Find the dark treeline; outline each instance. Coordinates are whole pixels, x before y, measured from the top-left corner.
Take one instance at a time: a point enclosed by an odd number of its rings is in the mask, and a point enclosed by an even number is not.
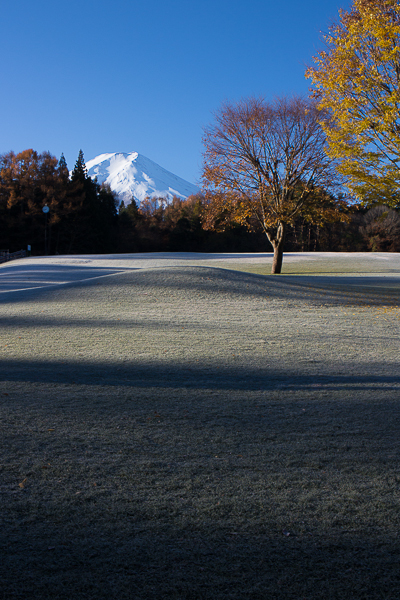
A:
[[[0,248],[12,251],[26,248],[30,245],[34,254],[99,253],[114,251],[118,238],[118,218],[115,198],[111,190],[100,186],[87,175],[82,151],[80,152],[74,169],[70,178],[64,156],[59,161],[48,152],[40,154],[32,150],[27,150],[17,154],[11,152],[0,156]],[[45,205],[50,209],[47,214],[42,211]]]
[[[117,199],[110,189],[100,185],[88,176],[81,151],[70,178],[64,156],[59,161],[50,154],[27,150],[18,154],[10,153],[0,156],[0,249],[15,251],[32,246],[32,254],[117,253],[174,251],[213,252],[270,252],[271,248],[264,234],[256,227],[234,224],[218,228],[213,215],[211,224],[206,199],[200,194],[182,200],[175,197],[170,204],[163,199],[148,198],[139,206],[133,201],[117,209]],[[383,206],[377,206],[368,210],[358,205],[345,207],[347,222],[327,223],[323,226],[312,224],[300,217],[287,232],[285,252],[320,251],[400,251],[400,217],[397,211]],[[45,204],[50,208],[47,214],[42,211]]]
[[[184,200],[176,198],[169,204],[162,200],[148,199],[138,208],[134,200],[126,207],[120,206],[118,221],[118,252],[194,251],[199,252],[270,252],[272,249],[264,233],[254,224],[250,223],[250,227],[233,223],[220,229],[207,218],[207,205],[203,196],[200,194]],[[395,252],[400,251],[400,216],[398,212],[385,206],[377,206],[368,210],[355,204],[345,209],[347,221],[327,223],[322,226],[310,223],[301,217],[288,229],[285,245],[286,252],[324,251],[386,251]]]

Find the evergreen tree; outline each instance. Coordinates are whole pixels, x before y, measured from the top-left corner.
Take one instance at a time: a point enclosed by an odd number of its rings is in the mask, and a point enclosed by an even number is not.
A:
[[[70,206],[70,242],[67,251],[71,253],[80,252],[90,253],[95,252],[110,252],[114,250],[117,215],[115,198],[110,188],[102,187],[88,175],[82,150],[80,150],[74,169],[71,176],[69,196]]]
[[[71,175],[71,181],[74,182],[78,181],[83,182],[87,181],[88,175],[87,170],[84,159],[84,155],[82,150],[80,150],[78,156],[76,163]]]
[[[58,170],[60,177],[66,181],[69,179],[69,173],[66,161],[63,153],[62,153],[58,163]]]
[[[126,207],[124,201],[122,201],[119,207],[118,218],[118,250],[121,252],[134,252],[139,251],[137,225],[141,218],[136,200],[132,197],[131,201]]]

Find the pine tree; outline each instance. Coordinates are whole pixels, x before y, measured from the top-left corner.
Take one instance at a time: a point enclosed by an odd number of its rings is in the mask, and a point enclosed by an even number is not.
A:
[[[69,198],[71,211],[69,228],[70,240],[67,252],[111,252],[114,248],[117,215],[115,198],[110,189],[102,187],[88,175],[82,150],[80,150],[74,169],[71,176]]]
[[[69,173],[66,161],[63,153],[62,153],[58,163],[58,170],[60,177],[64,180],[68,180],[69,178]]]
[[[87,180],[88,176],[87,170],[84,159],[84,155],[82,150],[80,150],[78,156],[75,166],[72,172],[71,179],[72,182],[80,181],[83,182]]]

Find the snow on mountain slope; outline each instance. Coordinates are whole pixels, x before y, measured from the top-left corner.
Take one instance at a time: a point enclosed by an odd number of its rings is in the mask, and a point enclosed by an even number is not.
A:
[[[171,173],[149,159],[135,152],[130,153],[116,153],[102,154],[93,159],[86,162],[86,166],[89,175],[93,178],[97,177],[98,183],[106,182],[125,204],[129,203],[133,196],[139,205],[146,196],[157,197],[163,197],[169,201],[175,196],[184,199],[190,195],[200,192],[198,187]]]

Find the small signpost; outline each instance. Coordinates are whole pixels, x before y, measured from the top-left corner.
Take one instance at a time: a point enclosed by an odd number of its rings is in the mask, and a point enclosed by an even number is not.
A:
[[[42,209],[42,210],[45,215],[45,253],[46,257],[48,253],[47,250],[47,216],[49,212],[50,208],[46,205],[44,205]]]

